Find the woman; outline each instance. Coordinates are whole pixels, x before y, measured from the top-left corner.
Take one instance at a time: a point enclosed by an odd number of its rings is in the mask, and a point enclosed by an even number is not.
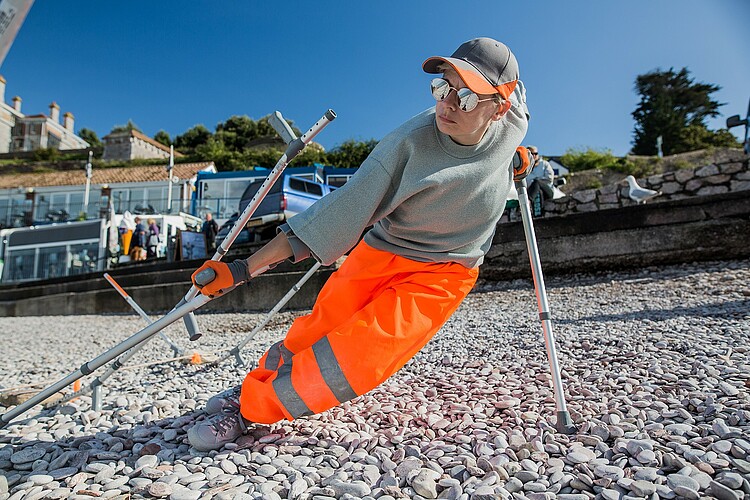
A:
[[[521,88],[516,58],[504,44],[488,38],[477,38],[464,43],[449,57],[432,57],[423,63],[424,72],[443,75],[431,81],[431,92],[438,104],[404,123],[379,143],[349,182],[288,221],[274,239],[246,260],[206,262],[193,276],[211,267],[216,279],[201,288],[201,293],[214,298],[289,257],[296,262],[311,256],[327,266],[354,247],[342,266],[326,282],[310,315],[297,319],[283,340],[270,348],[259,361],[259,367],[248,374],[241,386],[210,399],[205,411],[215,414],[188,430],[189,441],[197,450],[215,450],[239,437],[253,423],[269,423],[319,413],[371,390],[401,368],[440,329],[473,287],[513,182],[512,159],[527,130],[527,118],[523,99],[512,102],[511,95]],[[373,225],[360,242],[361,233]]]

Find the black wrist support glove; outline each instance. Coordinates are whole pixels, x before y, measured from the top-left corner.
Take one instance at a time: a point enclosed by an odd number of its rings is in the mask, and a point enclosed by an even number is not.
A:
[[[247,261],[243,259],[238,259],[226,264],[232,275],[235,285],[245,282],[250,281],[250,276],[248,270]]]

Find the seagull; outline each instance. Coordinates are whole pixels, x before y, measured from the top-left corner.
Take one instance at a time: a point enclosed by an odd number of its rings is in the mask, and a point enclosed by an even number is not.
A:
[[[662,192],[644,188],[638,185],[633,175],[629,175],[623,180],[628,181],[629,187],[628,195],[630,199],[639,203],[644,203],[648,200],[662,194]]]

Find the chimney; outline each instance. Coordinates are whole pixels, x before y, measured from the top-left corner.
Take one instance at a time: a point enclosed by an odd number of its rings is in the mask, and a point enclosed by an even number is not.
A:
[[[21,104],[22,100],[19,96],[15,96],[13,99],[13,106],[16,112],[17,111],[19,114],[21,111]]]
[[[0,74],[0,103],[4,103],[5,101],[5,94],[6,80]]]
[[[60,107],[54,102],[53,102],[49,105],[50,111],[50,119],[56,123],[59,123],[59,113]]]
[[[74,117],[72,113],[68,112],[66,112],[63,116],[63,122],[64,128],[72,133],[74,133]]]

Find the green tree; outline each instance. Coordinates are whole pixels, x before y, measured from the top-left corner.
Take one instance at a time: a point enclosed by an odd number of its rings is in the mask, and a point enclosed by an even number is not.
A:
[[[181,152],[187,154],[191,154],[195,151],[197,147],[206,144],[212,136],[212,134],[203,124],[198,124],[188,130],[183,134],[176,136],[174,142],[175,148]]]
[[[166,131],[162,130],[159,130],[154,136],[154,140],[166,146],[168,146],[172,143],[171,139],[169,135]]]
[[[256,121],[246,116],[235,115],[218,124],[213,135],[204,125],[197,125],[174,139],[175,148],[199,161],[214,161],[219,170],[242,170],[258,166],[273,168],[286,148],[273,127],[269,123],[270,114]],[[377,144],[376,139],[365,142],[350,140],[327,153],[319,144],[311,143],[292,161],[290,165],[301,166],[319,163],[342,167],[359,167]],[[302,133],[291,120],[286,120],[292,130],[299,137]]]
[[[707,119],[719,115],[718,107],[723,106],[709,96],[722,88],[717,85],[695,82],[686,67],[677,72],[671,67],[668,71],[657,70],[638,76],[636,80],[635,89],[641,100],[632,115],[636,121],[632,153],[639,155],[657,155],[657,137],[661,136],[663,141],[662,150],[665,155],[669,155],[714,146],[739,145],[735,139],[733,144],[727,144],[727,131],[709,131],[705,123]]]
[[[97,148],[102,146],[102,144],[96,133],[94,131],[87,128],[83,128],[79,130],[77,135],[87,142],[93,148]]]
[[[195,154],[199,160],[210,160],[215,162],[219,168],[226,167],[231,163],[232,157],[232,153],[221,140],[219,140],[215,137],[211,137],[207,142],[196,147]]]
[[[258,123],[247,116],[234,115],[224,122],[218,124],[216,128],[215,136],[224,143],[227,148],[233,151],[242,151],[249,146],[251,142],[259,136],[259,132]]]
[[[704,127],[696,125],[690,125],[682,130],[680,137],[683,143],[686,147],[686,151],[690,151],[712,147],[726,147],[741,148],[742,145],[733,134],[726,129],[721,129],[714,131],[709,130]]]
[[[129,119],[126,125],[118,125],[114,126],[110,132],[111,133],[124,132],[128,132],[134,130],[142,133],[142,131],[133,121]]]
[[[379,142],[371,138],[371,140],[364,142],[349,140],[336,147],[326,154],[326,158],[328,164],[343,168],[358,168]]]

